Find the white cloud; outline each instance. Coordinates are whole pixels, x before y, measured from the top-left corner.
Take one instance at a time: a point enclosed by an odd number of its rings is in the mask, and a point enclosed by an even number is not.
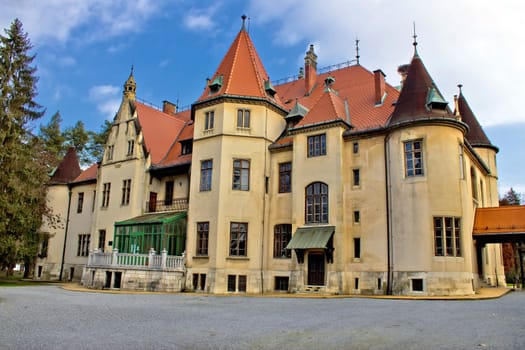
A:
[[[517,0],[510,0],[500,5],[488,0],[466,1],[443,0],[432,5],[424,1],[409,0],[403,1],[371,0],[366,2],[355,0],[333,0],[321,3],[316,1],[280,0],[278,6],[272,1],[250,0],[249,13],[253,20],[252,25],[275,28],[274,41],[276,45],[290,46],[303,43],[306,51],[308,43],[320,43],[322,50],[317,50],[321,67],[355,58],[354,38],[360,38],[361,64],[371,70],[381,68],[387,75],[387,80],[394,85],[398,84],[397,66],[408,62],[412,55],[412,22],[416,23],[419,44],[418,50],[428,70],[452,107],[453,95],[457,93],[457,83],[463,83],[465,96],[482,124],[489,125],[525,122],[525,116],[522,112],[522,92],[520,80],[525,74],[525,46],[519,44],[525,41],[525,23],[521,18],[525,10],[525,3]],[[298,64],[302,64],[303,52],[297,58]]]
[[[89,100],[95,103],[98,110],[106,116],[109,120],[117,111],[121,102],[120,93],[120,89],[118,86],[110,85],[100,85],[91,87],[88,93]]]
[[[216,23],[213,20],[214,15],[216,14],[220,6],[220,3],[216,3],[209,7],[200,9],[192,8],[184,17],[183,22],[186,28],[197,31],[208,31],[213,29],[216,27]]]
[[[166,4],[164,0],[155,1],[143,0],[128,1],[124,0],[85,0],[81,1],[61,0],[33,1],[22,0],[18,1],[12,1],[2,4],[2,10],[0,14],[0,28],[7,28],[15,17],[22,21],[25,31],[29,33],[32,41],[36,46],[49,42],[54,44],[58,42],[63,44],[69,40],[74,31],[80,31],[86,36],[83,40],[100,40],[130,32],[140,31],[144,23],[161,9]]]

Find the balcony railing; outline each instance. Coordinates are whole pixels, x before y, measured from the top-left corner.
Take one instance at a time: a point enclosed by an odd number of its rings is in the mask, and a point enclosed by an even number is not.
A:
[[[162,212],[176,212],[187,211],[188,207],[188,198],[174,198],[176,199],[167,200],[147,201],[146,203],[144,213]]]
[[[109,268],[132,269],[147,269],[167,271],[185,271],[185,256],[168,256],[166,250],[163,250],[160,255],[156,254],[155,250],[151,249],[148,254],[119,253],[116,249],[111,252],[103,252],[96,249],[94,251],[90,251],[87,266],[89,268]]]

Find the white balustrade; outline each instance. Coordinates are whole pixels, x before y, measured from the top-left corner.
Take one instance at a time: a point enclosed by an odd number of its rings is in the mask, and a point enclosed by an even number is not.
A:
[[[87,267],[116,268],[122,268],[131,269],[135,268],[161,270],[168,271],[179,270],[184,270],[185,264],[185,259],[184,254],[181,256],[168,256],[165,249],[158,256],[152,248],[148,254],[119,253],[115,248],[112,252],[102,252],[97,249],[93,251],[90,251]]]

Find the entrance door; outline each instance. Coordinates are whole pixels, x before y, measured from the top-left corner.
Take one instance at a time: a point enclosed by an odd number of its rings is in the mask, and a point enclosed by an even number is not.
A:
[[[324,285],[325,275],[325,260],[324,253],[310,253],[308,256],[308,285]]]

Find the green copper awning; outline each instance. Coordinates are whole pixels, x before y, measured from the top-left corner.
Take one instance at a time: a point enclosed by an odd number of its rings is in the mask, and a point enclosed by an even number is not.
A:
[[[115,222],[114,226],[124,226],[146,224],[162,224],[167,223],[181,219],[186,218],[186,212],[180,212],[176,213],[171,212],[167,213],[160,213],[148,214],[139,216],[119,222]]]
[[[321,248],[323,249],[328,248],[327,245],[330,239],[335,231],[335,226],[316,226],[312,227],[306,227],[298,228],[290,241],[285,249],[306,249]]]

